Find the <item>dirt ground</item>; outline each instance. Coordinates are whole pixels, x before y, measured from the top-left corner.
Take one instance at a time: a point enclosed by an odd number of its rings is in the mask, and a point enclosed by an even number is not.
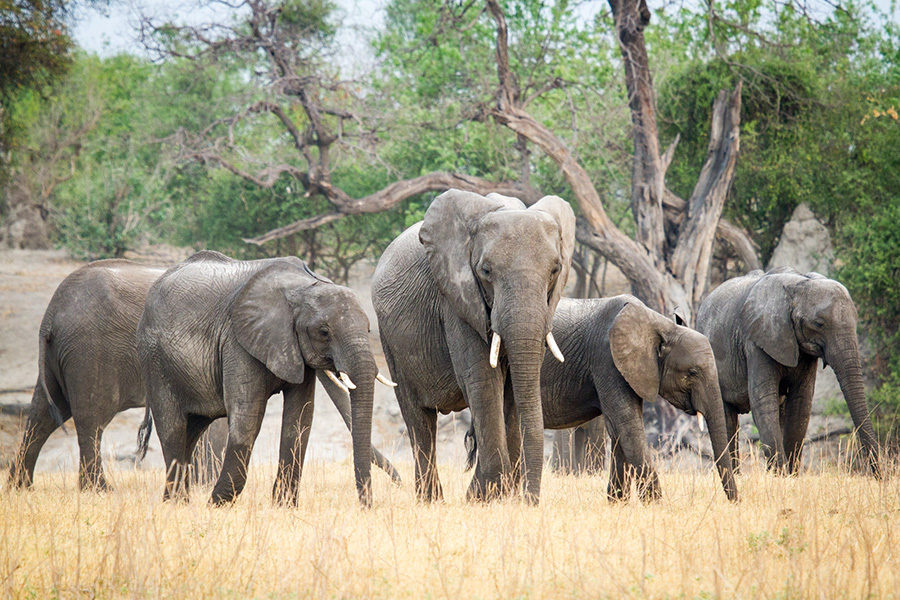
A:
[[[26,414],[18,412],[29,404],[38,372],[38,333],[43,314],[56,288],[65,277],[84,263],[71,259],[62,251],[0,250],[0,393],[0,465],[8,464],[20,440]],[[317,391],[315,413],[307,460],[320,461],[341,461],[349,459],[352,449],[350,436],[342,420],[321,386]],[[410,463],[411,455],[398,405],[391,389],[377,384],[374,414],[373,441],[381,451],[394,461]],[[143,417],[144,409],[133,409],[119,414],[105,431],[101,451],[107,469],[133,469],[137,430]],[[77,441],[70,421],[66,432],[59,430],[52,435],[41,453],[36,471],[74,470],[78,457]],[[253,452],[253,461],[257,463],[275,462],[277,458],[282,402],[280,394],[270,399],[262,429]],[[439,458],[442,462],[451,461],[461,464],[465,460],[461,433],[467,425],[466,417],[441,417]],[[380,348],[368,287],[373,270],[372,266],[362,266],[354,271],[352,285],[361,299],[373,324],[372,345],[383,373],[388,373]],[[186,256],[186,252],[170,249],[131,257],[141,261],[166,264],[176,262]],[[157,438],[154,434],[144,467],[162,467],[163,461]],[[412,481],[412,473],[401,473],[408,480]]]

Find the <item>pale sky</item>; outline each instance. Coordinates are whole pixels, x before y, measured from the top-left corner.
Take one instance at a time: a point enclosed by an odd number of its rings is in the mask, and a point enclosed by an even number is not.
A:
[[[93,9],[86,10],[74,29],[74,37],[81,48],[103,55],[109,55],[125,51],[140,53],[142,49],[138,37],[138,18],[141,10],[152,10],[154,14],[175,16],[179,22],[189,21],[200,22],[206,21],[216,12],[206,8],[198,10],[196,1],[188,0],[112,0],[107,16]],[[344,24],[364,28],[378,26],[383,20],[382,10],[388,0],[337,0],[337,4],[345,12]],[[874,4],[883,12],[892,12],[895,21],[900,15],[896,0],[874,0]],[[651,9],[656,10],[672,0],[650,0]]]

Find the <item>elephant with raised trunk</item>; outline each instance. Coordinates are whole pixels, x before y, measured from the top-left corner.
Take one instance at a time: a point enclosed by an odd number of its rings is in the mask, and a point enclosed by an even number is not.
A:
[[[541,372],[541,388],[544,426],[549,429],[562,429],[580,425],[603,414],[612,443],[608,496],[610,500],[627,499],[632,479],[636,476],[640,497],[644,500],[657,500],[661,493],[657,474],[649,459],[643,423],[642,406],[644,401],[655,401],[659,395],[677,408],[691,414],[702,414],[707,424],[719,474],[727,497],[733,501],[739,499],[727,450],[727,435],[715,361],[709,341],[704,335],[670,320],[650,309],[633,296],[622,295],[604,299],[562,299],[553,321],[553,330],[559,338],[559,346],[566,360],[562,364],[549,356],[545,358]]]
[[[218,505],[232,501],[244,488],[250,455],[261,425],[268,397],[280,391],[285,395],[278,470],[273,494],[277,503],[296,504],[302,467],[312,420],[316,373],[329,376],[340,388],[349,389],[354,470],[358,497],[364,506],[371,505],[371,427],[375,379],[392,384],[378,372],[368,340],[369,322],[354,293],[312,272],[302,261],[294,257],[239,262],[216,252],[202,251],[167,271],[150,290],[137,332],[138,349],[148,394],[147,416],[142,431],[142,444],[145,448],[151,424],[155,419],[168,471],[164,499],[188,496],[185,468],[199,436],[214,419],[228,416],[228,438],[220,474],[213,489],[211,501]]]
[[[697,317],[697,328],[709,337],[717,361],[731,454],[735,469],[739,464],[737,438],[738,414],[752,412],[768,465],[780,471],[795,473],[799,470],[802,446],[810,418],[818,359],[833,367],[873,473],[880,474],[878,445],[867,409],[857,338],[857,310],[846,288],[838,282],[815,273],[803,275],[791,269],[778,269],[765,273],[758,271],[725,281],[702,302]]]
[[[524,476],[526,500],[535,504],[539,499],[543,456],[543,422],[540,404],[540,369],[546,344],[560,356],[551,332],[552,318],[568,275],[574,243],[575,218],[570,205],[556,196],[546,196],[528,209],[519,200],[493,194],[486,196],[451,189],[438,197],[427,210],[424,220],[405,231],[384,251],[373,278],[372,291],[382,343],[391,373],[398,384],[397,399],[410,436],[415,463],[417,495],[423,500],[439,500],[442,492],[435,464],[436,416],[469,407],[482,450],[467,496],[471,499],[489,499],[507,492]],[[512,404],[504,411],[504,388],[509,385]],[[519,455],[521,447],[522,465],[510,461],[510,454]]]

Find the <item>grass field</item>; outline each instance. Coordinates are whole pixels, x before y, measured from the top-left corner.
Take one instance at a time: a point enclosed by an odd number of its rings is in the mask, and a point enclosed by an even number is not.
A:
[[[605,498],[606,477],[559,477],[545,471],[541,506],[531,508],[513,500],[475,506],[464,501],[468,474],[442,466],[446,502],[434,505],[417,504],[410,484],[393,488],[384,474],[374,470],[376,506],[367,512],[357,505],[350,464],[307,464],[298,509],[275,508],[269,500],[274,468],[254,468],[246,491],[232,507],[217,510],[206,505],[209,489],[194,489],[191,504],[162,504],[162,471],[112,472],[116,491],[103,495],[76,492],[76,474],[39,474],[33,492],[0,492],[0,595],[13,598],[81,597],[102,598],[532,598],[661,597],[824,598],[897,597],[900,593],[900,484],[896,476],[882,482],[832,469],[791,478],[773,477],[754,464],[739,479],[741,503],[728,503],[712,470],[676,469],[662,472],[663,500],[655,504],[609,504]],[[411,465],[399,465],[408,482],[411,478]]]

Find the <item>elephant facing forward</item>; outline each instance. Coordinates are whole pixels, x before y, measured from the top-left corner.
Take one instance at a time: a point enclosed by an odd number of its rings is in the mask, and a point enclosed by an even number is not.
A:
[[[379,375],[368,340],[369,322],[354,292],[315,274],[297,257],[238,262],[217,252],[201,251],[165,273],[150,290],[137,333],[138,349],[148,394],[148,410],[141,436],[144,447],[155,419],[166,463],[167,479],[164,498],[187,497],[185,467],[200,434],[215,419],[228,416],[228,438],[221,471],[210,498],[215,505],[232,501],[245,486],[249,456],[261,426],[268,398],[281,390],[285,395],[278,470],[273,495],[277,502],[296,505],[300,478],[312,420],[316,370],[327,372],[349,390],[355,479],[360,502],[367,507],[371,502],[371,428],[374,382]]]
[[[757,271],[727,281],[714,290],[701,304],[697,317],[697,328],[709,337],[717,361],[731,454],[735,469],[739,463],[737,439],[738,414],[752,412],[768,465],[773,468],[795,474],[799,469],[802,446],[810,418],[818,358],[833,367],[873,473],[880,474],[878,445],[867,410],[857,338],[857,310],[846,288],[838,282],[815,273],[803,275],[791,269],[778,269],[765,273]]]
[[[707,338],[698,332],[675,323],[647,307],[634,296],[622,295],[603,299],[562,299],[552,322],[565,363],[546,357],[541,372],[541,389],[544,426],[549,429],[564,429],[582,424],[603,414],[612,443],[608,496],[610,500],[627,499],[632,479],[636,477],[640,498],[655,501],[661,494],[657,473],[649,460],[642,415],[643,401],[655,401],[659,395],[677,408],[691,415],[701,413],[707,422],[717,468],[727,497],[736,502],[738,494],[727,450],[727,434],[714,356]]]
[[[545,345],[556,346],[551,331],[552,319],[570,267],[574,241],[575,218],[570,205],[556,196],[547,196],[527,209],[519,200],[492,194],[487,197],[452,189],[439,196],[427,210],[424,221],[406,230],[386,249],[379,262],[371,285],[382,343],[391,373],[398,384],[397,399],[410,435],[416,471],[416,488],[420,500],[435,500],[443,497],[435,462],[436,416],[469,407],[482,448],[467,497],[486,500],[511,490],[523,473],[509,455],[522,449],[526,501],[539,501],[543,454],[543,423],[540,405],[540,371]],[[509,374],[512,404],[504,411],[504,390]]]

